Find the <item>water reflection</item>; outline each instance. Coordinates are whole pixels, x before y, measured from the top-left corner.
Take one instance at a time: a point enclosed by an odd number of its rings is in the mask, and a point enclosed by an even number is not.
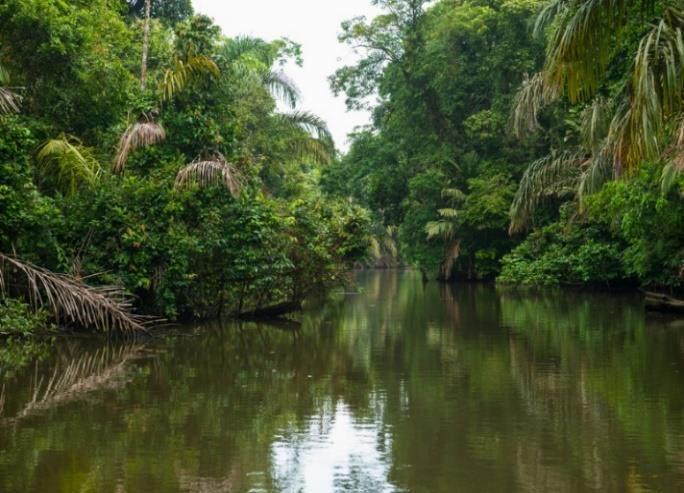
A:
[[[319,492],[348,491],[672,491],[684,489],[684,337],[676,322],[645,319],[638,297],[562,290],[524,291],[481,285],[447,286],[424,284],[413,273],[385,272],[360,275],[361,293],[341,295],[301,315],[299,324],[276,327],[248,324],[200,328],[195,337],[175,337],[140,345],[104,346],[93,341],[66,341],[17,371],[0,361],[5,401],[0,420],[0,491],[206,492],[287,491]]]

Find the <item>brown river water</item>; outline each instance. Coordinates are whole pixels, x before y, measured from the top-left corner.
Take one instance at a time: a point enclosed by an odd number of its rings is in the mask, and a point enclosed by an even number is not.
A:
[[[0,492],[308,492],[596,492],[684,491],[684,326],[676,321],[645,315],[640,296],[559,289],[524,290],[490,285],[424,285],[416,272],[359,272],[353,292],[331,294],[330,299],[297,315],[298,323],[273,325],[242,322],[184,327],[181,335],[115,345],[95,338],[61,339],[51,344],[0,346]]]

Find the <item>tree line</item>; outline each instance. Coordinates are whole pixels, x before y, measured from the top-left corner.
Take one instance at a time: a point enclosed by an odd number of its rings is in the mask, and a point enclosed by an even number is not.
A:
[[[281,303],[299,304],[305,296],[340,281],[345,270],[368,250],[370,218],[362,207],[323,193],[318,185],[321,168],[337,154],[325,121],[298,108],[299,91],[282,69],[287,61],[302,64],[301,47],[288,39],[266,41],[253,37],[226,37],[208,17],[194,14],[189,0],[96,0],[92,1],[10,0],[0,4],[0,272],[2,331],[30,331],[33,309],[62,325],[105,330],[140,330],[151,315],[171,319],[234,315]],[[290,109],[279,112],[278,101]]]
[[[356,18],[344,23],[340,39],[363,54],[358,63],[340,68],[331,78],[332,89],[346,96],[349,108],[370,107],[373,123],[353,134],[350,151],[324,171],[323,184],[331,193],[352,197],[372,211],[375,255],[379,263],[406,262],[419,266],[428,278],[497,279],[503,282],[541,284],[648,285],[676,289],[684,278],[683,124],[684,56],[684,15],[680,1],[534,0],[374,0],[384,13],[372,19]]]

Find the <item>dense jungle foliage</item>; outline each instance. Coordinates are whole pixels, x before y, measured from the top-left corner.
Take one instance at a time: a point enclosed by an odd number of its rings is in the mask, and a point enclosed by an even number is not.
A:
[[[361,207],[321,194],[318,183],[321,167],[333,158],[335,150],[325,123],[316,116],[296,109],[298,91],[281,69],[288,59],[301,64],[301,47],[288,40],[265,41],[248,37],[228,38],[206,17],[193,14],[190,0],[123,1],[119,0],[6,0],[0,5],[0,279],[5,296],[0,304],[2,331],[26,332],[32,325],[16,298],[49,308],[61,322],[108,328],[115,324],[102,319],[125,305],[111,304],[87,286],[119,285],[134,296],[138,310],[172,319],[233,314],[284,302],[297,303],[313,291],[340,281],[343,272],[368,251],[370,218]],[[288,113],[276,110],[279,99],[293,109]],[[48,320],[39,312],[38,323]],[[73,312],[72,304],[85,305]]]
[[[348,107],[371,107],[374,122],[352,135],[350,152],[324,171],[323,184],[329,192],[351,197],[368,208],[374,217],[375,253],[378,263],[387,264],[399,258],[438,278],[495,279],[516,283],[552,284],[556,283],[637,284],[673,288],[681,286],[684,274],[684,208],[682,175],[684,150],[684,16],[681,1],[491,0],[377,0],[384,13],[374,19],[356,18],[345,23],[340,39],[364,54],[357,64],[341,68],[330,78],[334,91],[346,94]]]
[[[371,0],[384,12],[371,20],[360,16],[343,23],[340,39],[361,54],[357,64],[342,67],[329,78],[334,93],[345,95],[349,108],[372,108],[372,124],[353,133],[349,151],[340,157],[323,120],[297,109],[298,90],[281,70],[287,61],[302,62],[301,48],[292,41],[225,37],[209,18],[194,14],[190,0],[7,0],[0,5],[0,286],[5,294],[0,309],[23,332],[31,325],[24,301],[52,312],[39,311],[37,320],[134,329],[143,321],[120,318],[129,307],[124,294],[132,294],[139,310],[171,319],[241,313],[279,304],[296,305],[308,294],[340,281],[344,271],[370,253],[377,265],[410,264],[436,279],[493,279],[515,283],[624,284],[679,288],[684,278],[684,15],[680,1],[492,0]]]

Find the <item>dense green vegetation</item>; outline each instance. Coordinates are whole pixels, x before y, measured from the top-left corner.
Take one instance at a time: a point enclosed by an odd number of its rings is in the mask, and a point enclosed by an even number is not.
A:
[[[288,59],[301,64],[300,46],[286,40],[266,41],[246,37],[226,38],[209,18],[193,15],[189,0],[155,0],[148,11],[143,1],[99,0],[89,1],[9,0],[0,5],[0,274],[4,295],[47,307],[63,323],[107,328],[116,324],[106,317],[125,305],[102,298],[88,286],[117,285],[133,296],[139,310],[171,319],[236,313],[284,302],[299,302],[310,292],[340,281],[341,274],[367,251],[370,219],[362,208],[321,194],[318,185],[320,168],[336,154],[325,123],[315,116],[295,109],[299,93],[279,67]],[[27,314],[21,306],[7,298],[0,311],[17,321]],[[278,99],[292,107],[290,114],[276,111]],[[41,323],[41,318],[20,324],[19,330]],[[70,310],[71,302],[83,305],[81,310]]]
[[[341,39],[366,54],[356,65],[341,68],[330,80],[335,91],[346,93],[349,107],[368,105],[373,109],[373,124],[355,133],[349,153],[325,171],[324,183],[329,191],[354,198],[372,211],[379,245],[396,242],[402,259],[439,278],[494,279],[518,283],[623,283],[680,287],[684,270],[683,135],[684,50],[681,43],[684,20],[680,1],[624,2],[569,0],[538,1],[534,0],[377,0],[386,13],[372,20],[358,18],[345,23]],[[387,255],[387,249],[377,248],[378,255]]]
[[[495,279],[515,283],[624,283],[679,288],[684,277],[684,98],[684,15],[677,0],[614,3],[573,0],[373,0],[384,12],[374,19],[356,18],[343,23],[340,39],[362,54],[357,64],[340,68],[330,79],[333,91],[345,95],[349,108],[371,107],[372,124],[353,133],[349,152],[339,157],[324,121],[297,108],[298,91],[280,68],[288,61],[301,62],[301,49],[294,41],[225,37],[209,18],[194,15],[190,0],[97,0],[93,1],[9,0],[0,5],[0,270],[5,298],[0,309],[13,319],[31,315],[21,303],[48,308],[61,323],[137,329],[145,321],[126,318],[129,294],[140,311],[173,319],[235,314],[284,303],[295,306],[310,293],[340,281],[344,270],[370,252],[379,265],[407,263],[438,279]],[[20,327],[46,325],[42,315]],[[115,292],[91,286],[120,286]],[[278,100],[292,109],[278,112]]]

